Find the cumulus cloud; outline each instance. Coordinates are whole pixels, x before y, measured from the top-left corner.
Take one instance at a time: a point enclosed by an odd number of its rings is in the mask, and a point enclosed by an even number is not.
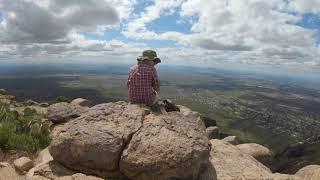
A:
[[[290,12],[291,11],[302,13],[309,13],[307,12],[316,13],[320,13],[320,1],[318,0],[289,0],[289,4],[288,8]]]
[[[82,35],[81,32],[96,32],[103,31],[111,26],[118,25],[124,22],[129,18],[136,0],[70,0],[66,1],[62,0],[0,0],[0,56],[5,57],[15,56],[26,57],[38,57],[61,56],[66,57],[70,56],[93,55],[102,55],[105,53],[128,48],[137,51],[136,48],[145,44],[127,43],[117,40],[91,40]]]
[[[134,11],[136,7],[140,9],[141,1],[133,0],[6,0],[0,0],[0,56],[11,56],[15,55],[24,56],[80,56],[84,55],[116,57],[127,55],[131,57],[138,55],[143,48],[149,48],[147,40],[160,41],[170,41],[174,43],[174,47],[158,48],[159,55],[165,54],[165,58],[176,57],[172,62],[187,61],[198,64],[204,62],[208,64],[221,63],[237,63],[275,65],[305,65],[317,67],[319,63],[320,49],[316,37],[318,30],[305,28],[297,24],[303,20],[304,13],[320,14],[319,0],[210,0],[153,0],[139,11]],[[184,23],[191,28],[186,31],[168,31],[156,32],[150,25],[165,16],[175,18],[178,24]],[[107,28],[118,28],[126,38],[121,40],[114,39],[108,40],[91,39],[81,32],[103,33]]]
[[[193,47],[190,51],[199,47],[204,55],[208,50],[216,54],[220,51],[227,55],[224,61],[229,61],[249,63],[272,64],[296,64],[294,62],[303,64],[305,61],[309,61],[317,57],[319,48],[315,39],[316,30],[308,29],[297,25],[303,18],[301,14],[291,13],[296,11],[303,12],[312,12],[316,13],[319,10],[318,1],[306,0],[308,1],[296,0],[285,1],[283,0],[247,0],[243,1],[235,0],[213,0],[209,2],[205,0],[183,0],[185,1],[171,0],[163,1],[159,0],[155,0],[153,4],[147,7],[138,17],[128,24],[127,30],[123,32],[129,38],[160,40],[171,40],[183,45],[189,45]],[[148,24],[162,16],[165,16],[167,11],[173,10],[179,11],[180,17],[188,22],[192,22],[191,33],[171,32],[156,33],[152,29],[148,29]],[[213,55],[210,56],[214,59]]]
[[[98,26],[113,24],[119,21],[119,17],[116,10],[104,1],[102,0],[87,0],[78,1],[72,0],[68,1],[56,0],[52,0],[47,3],[36,1],[15,0],[15,1],[4,0],[3,4],[4,16],[4,20],[1,24],[0,29],[1,36],[0,41],[7,43],[13,43],[20,42],[24,43],[41,42],[61,42],[72,30],[96,30]]]

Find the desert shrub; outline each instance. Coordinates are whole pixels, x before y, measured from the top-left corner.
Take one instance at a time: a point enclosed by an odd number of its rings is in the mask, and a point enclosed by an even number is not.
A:
[[[38,149],[47,147],[50,141],[49,134],[49,127],[48,122],[42,122],[42,116],[37,114],[35,110],[28,108],[25,109],[23,115],[18,115],[12,112],[4,105],[0,103],[0,148],[4,150],[16,150],[35,151]]]
[[[57,103],[62,102],[71,102],[70,99],[67,98],[63,96],[58,96],[58,98],[57,96],[55,100]]]

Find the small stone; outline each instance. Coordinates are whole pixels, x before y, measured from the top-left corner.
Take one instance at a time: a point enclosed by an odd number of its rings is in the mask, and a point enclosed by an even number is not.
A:
[[[221,140],[229,143],[233,145],[238,145],[239,143],[239,141],[237,137],[235,136],[229,136],[224,138]]]
[[[74,99],[70,104],[77,105],[85,107],[90,107],[94,106],[94,103],[91,101],[86,99],[80,98],[76,98],[78,99]]]
[[[0,94],[5,95],[9,94],[8,93],[5,89],[0,89]]]
[[[0,162],[0,168],[6,167],[10,167],[10,164],[7,162]]]
[[[39,106],[42,107],[49,107],[49,103],[40,103]]]
[[[208,139],[219,139],[220,135],[219,137],[219,128],[216,126],[213,127],[213,126],[206,128],[206,132],[208,137],[210,138]]]
[[[24,157],[20,157],[22,158],[16,159],[13,163],[15,168],[21,172],[23,172],[27,171],[33,167],[33,163],[32,160],[28,159],[30,158]]]
[[[29,100],[24,101],[24,103],[23,104],[27,106],[39,105],[38,104],[38,103],[34,101],[29,99]]]

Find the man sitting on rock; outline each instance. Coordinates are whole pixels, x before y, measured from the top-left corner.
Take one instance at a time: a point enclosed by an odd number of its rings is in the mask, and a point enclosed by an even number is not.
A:
[[[139,104],[147,104],[145,105],[150,106],[155,105],[156,97],[160,90],[160,83],[155,65],[161,62],[161,61],[157,56],[156,52],[152,50],[143,51],[142,56],[137,57],[138,64],[130,68],[129,73],[127,84],[128,90],[129,99],[130,103]]]

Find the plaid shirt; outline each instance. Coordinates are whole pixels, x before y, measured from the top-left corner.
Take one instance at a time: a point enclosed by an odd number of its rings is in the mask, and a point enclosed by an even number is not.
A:
[[[156,94],[156,89],[159,89],[160,84],[157,73],[156,68],[153,66],[145,64],[139,64],[130,68],[129,73],[127,84],[128,89],[129,101],[132,103],[145,104],[149,106],[151,106],[155,101],[157,93]]]

